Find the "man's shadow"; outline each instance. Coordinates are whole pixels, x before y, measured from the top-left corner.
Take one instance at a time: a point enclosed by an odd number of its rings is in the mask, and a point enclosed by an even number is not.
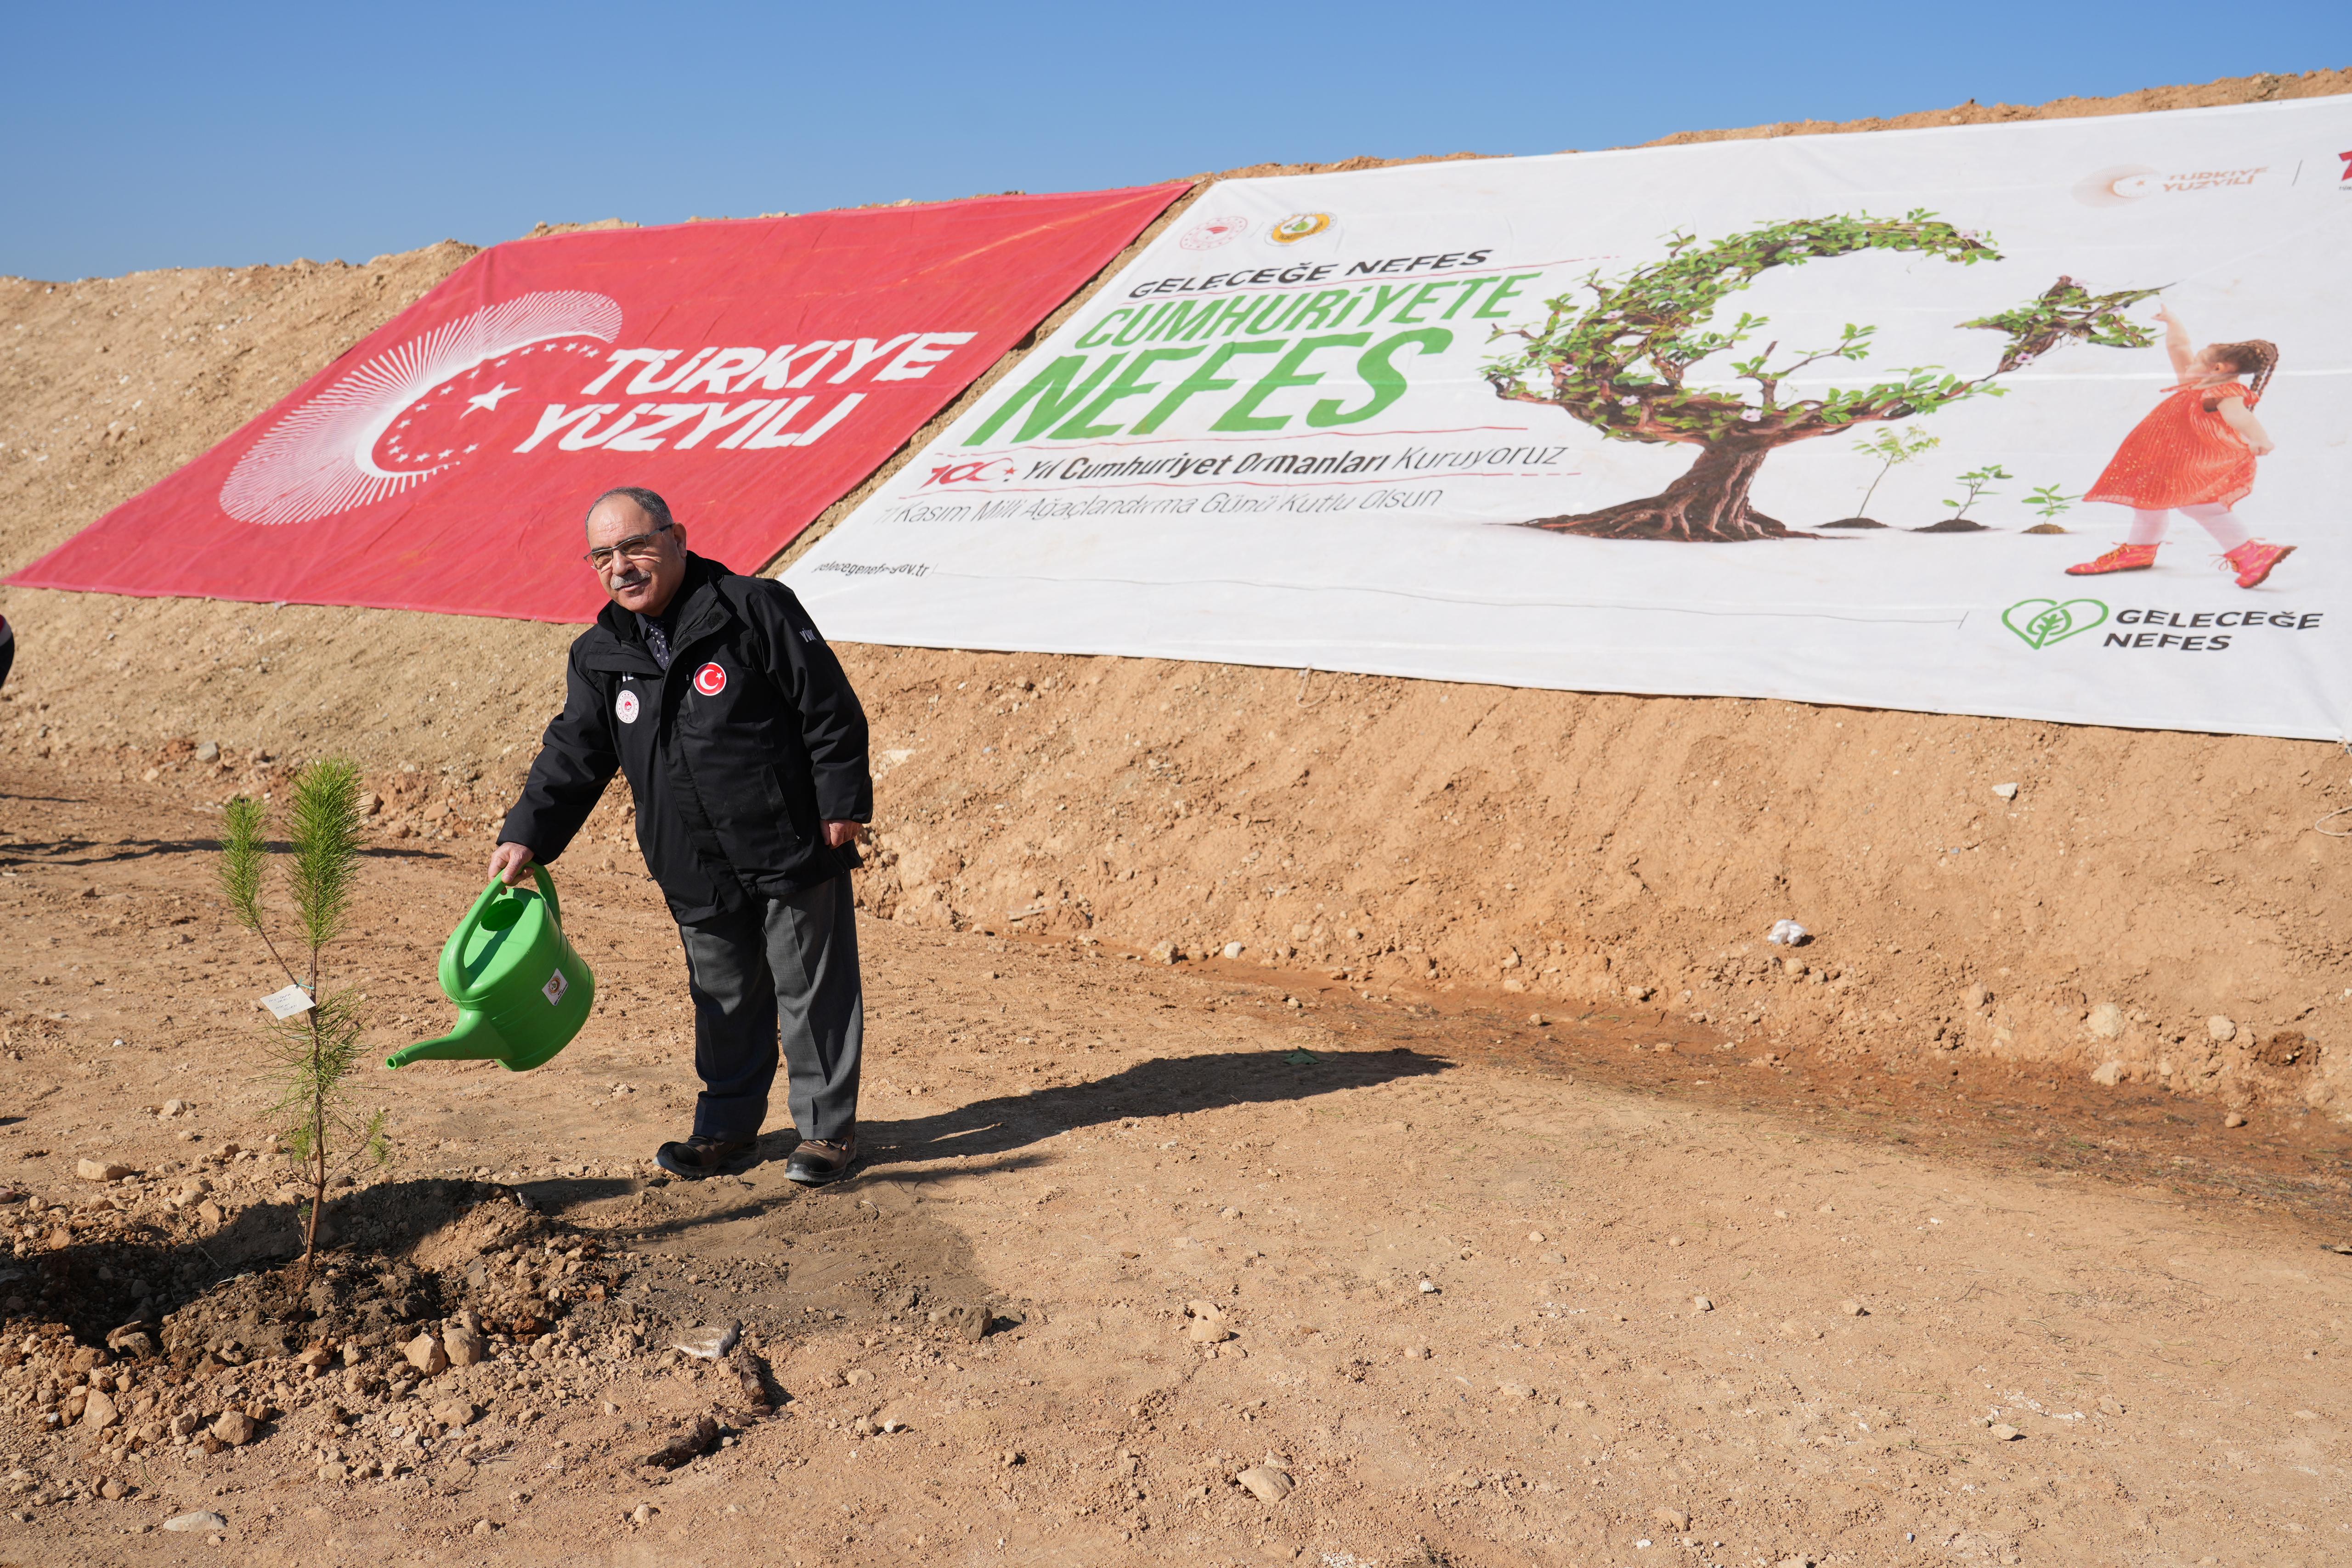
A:
[[[1382,1051],[1217,1053],[1150,1059],[1105,1079],[989,1099],[938,1114],[901,1120],[870,1117],[860,1119],[861,1169],[908,1162],[1002,1154],[1068,1131],[1136,1119],[1151,1119],[1220,1108],[1302,1100],[1343,1089],[1438,1074],[1456,1064],[1400,1047]]]
[[[1104,1079],[985,1100],[933,1115],[904,1119],[865,1115],[858,1125],[860,1157],[845,1179],[827,1191],[855,1189],[865,1177],[883,1175],[889,1166],[952,1159],[988,1160],[962,1170],[1007,1173],[1032,1165],[1039,1156],[1016,1152],[1068,1131],[1230,1107],[1304,1100],[1336,1091],[1442,1073],[1457,1064],[1401,1047],[1377,1051],[1277,1051],[1207,1054],[1142,1061]],[[679,1237],[719,1224],[772,1214],[809,1195],[803,1189],[787,1186],[736,1201],[731,1195],[706,1212],[672,1215],[638,1228],[640,1239]],[[551,1214],[634,1189],[635,1182],[568,1180],[525,1183],[530,1200]],[[739,1175],[789,1157],[801,1137],[788,1126],[759,1136],[753,1149],[725,1168]]]

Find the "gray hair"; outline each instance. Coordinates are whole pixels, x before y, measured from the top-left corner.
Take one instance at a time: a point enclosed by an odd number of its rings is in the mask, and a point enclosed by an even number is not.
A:
[[[629,500],[642,510],[653,521],[656,531],[673,525],[674,519],[668,505],[663,497],[649,489],[634,486],[622,486],[609,489],[598,497],[590,508],[589,516],[605,501],[617,497]]]

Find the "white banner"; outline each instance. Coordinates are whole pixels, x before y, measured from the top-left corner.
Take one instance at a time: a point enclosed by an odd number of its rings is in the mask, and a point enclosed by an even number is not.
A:
[[[2214,110],[1434,164],[1221,184],[787,575],[831,637],[888,644],[1159,656],[1580,689],[1738,696],[2321,739],[2347,734],[2346,521],[2352,483],[2352,99]]]

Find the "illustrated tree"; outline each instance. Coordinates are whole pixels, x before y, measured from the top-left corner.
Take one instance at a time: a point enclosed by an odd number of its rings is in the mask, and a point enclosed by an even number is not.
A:
[[[1690,445],[1700,449],[1690,468],[1656,495],[1590,512],[1531,520],[1531,527],[1596,537],[1719,542],[1792,536],[1788,526],[1754,510],[1749,492],[1767,456],[1779,447],[1876,422],[1918,418],[1970,397],[2002,394],[1992,383],[2070,341],[2116,347],[2147,347],[2153,335],[2122,314],[2157,289],[2095,295],[2066,276],[2024,306],[1959,325],[1999,331],[2008,339],[1993,370],[1967,378],[1928,365],[1895,371],[1865,388],[1784,396],[1796,373],[1819,363],[1866,360],[1876,327],[1846,323],[1838,342],[1774,363],[1778,340],[1744,358],[1728,359],[1729,382],[1693,374],[1706,360],[1735,353],[1770,323],[1746,311],[1726,331],[1710,324],[1719,304],[1770,269],[1869,251],[1914,252],[1964,266],[2001,259],[1991,244],[1917,209],[1899,219],[1836,215],[1778,223],[1703,245],[1688,233],[1671,236],[1665,258],[1607,282],[1595,271],[1574,291],[1549,300],[1543,324],[1496,331],[1523,343],[1482,369],[1502,399],[1556,406],[1614,440]]]
[[[306,973],[298,975],[269,934],[261,899],[268,855],[267,807],[242,795],[226,805],[220,871],[223,889],[236,921],[258,937],[289,982],[294,1007],[270,1027],[272,1079],[279,1094],[270,1114],[300,1170],[310,1194],[299,1277],[306,1282],[314,1264],[321,1212],[337,1156],[362,1154],[382,1163],[387,1156],[382,1111],[363,1117],[352,1109],[348,1079],[359,1058],[364,1024],[358,994],[348,987],[321,994],[321,953],[341,934],[355,886],[361,853],[360,774],[350,762],[334,758],[307,766],[294,781],[288,824],[291,852],[285,872],[301,947],[307,948]]]

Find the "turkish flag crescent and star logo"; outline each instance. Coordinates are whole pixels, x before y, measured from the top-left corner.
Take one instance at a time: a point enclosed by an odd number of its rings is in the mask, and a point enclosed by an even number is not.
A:
[[[13,585],[124,594],[345,605],[584,623],[606,600],[582,555],[586,505],[607,488],[638,484],[664,494],[699,554],[754,572],[890,455],[1190,187],[1180,184],[1095,193],[1020,196],[565,235],[510,242],[478,254],[421,300],[231,437],[9,579]],[[708,694],[724,688],[725,673],[706,666],[695,681]]]
[[[705,663],[696,671],[693,683],[696,690],[705,696],[717,696],[724,690],[728,679],[725,671],[718,663]]]

